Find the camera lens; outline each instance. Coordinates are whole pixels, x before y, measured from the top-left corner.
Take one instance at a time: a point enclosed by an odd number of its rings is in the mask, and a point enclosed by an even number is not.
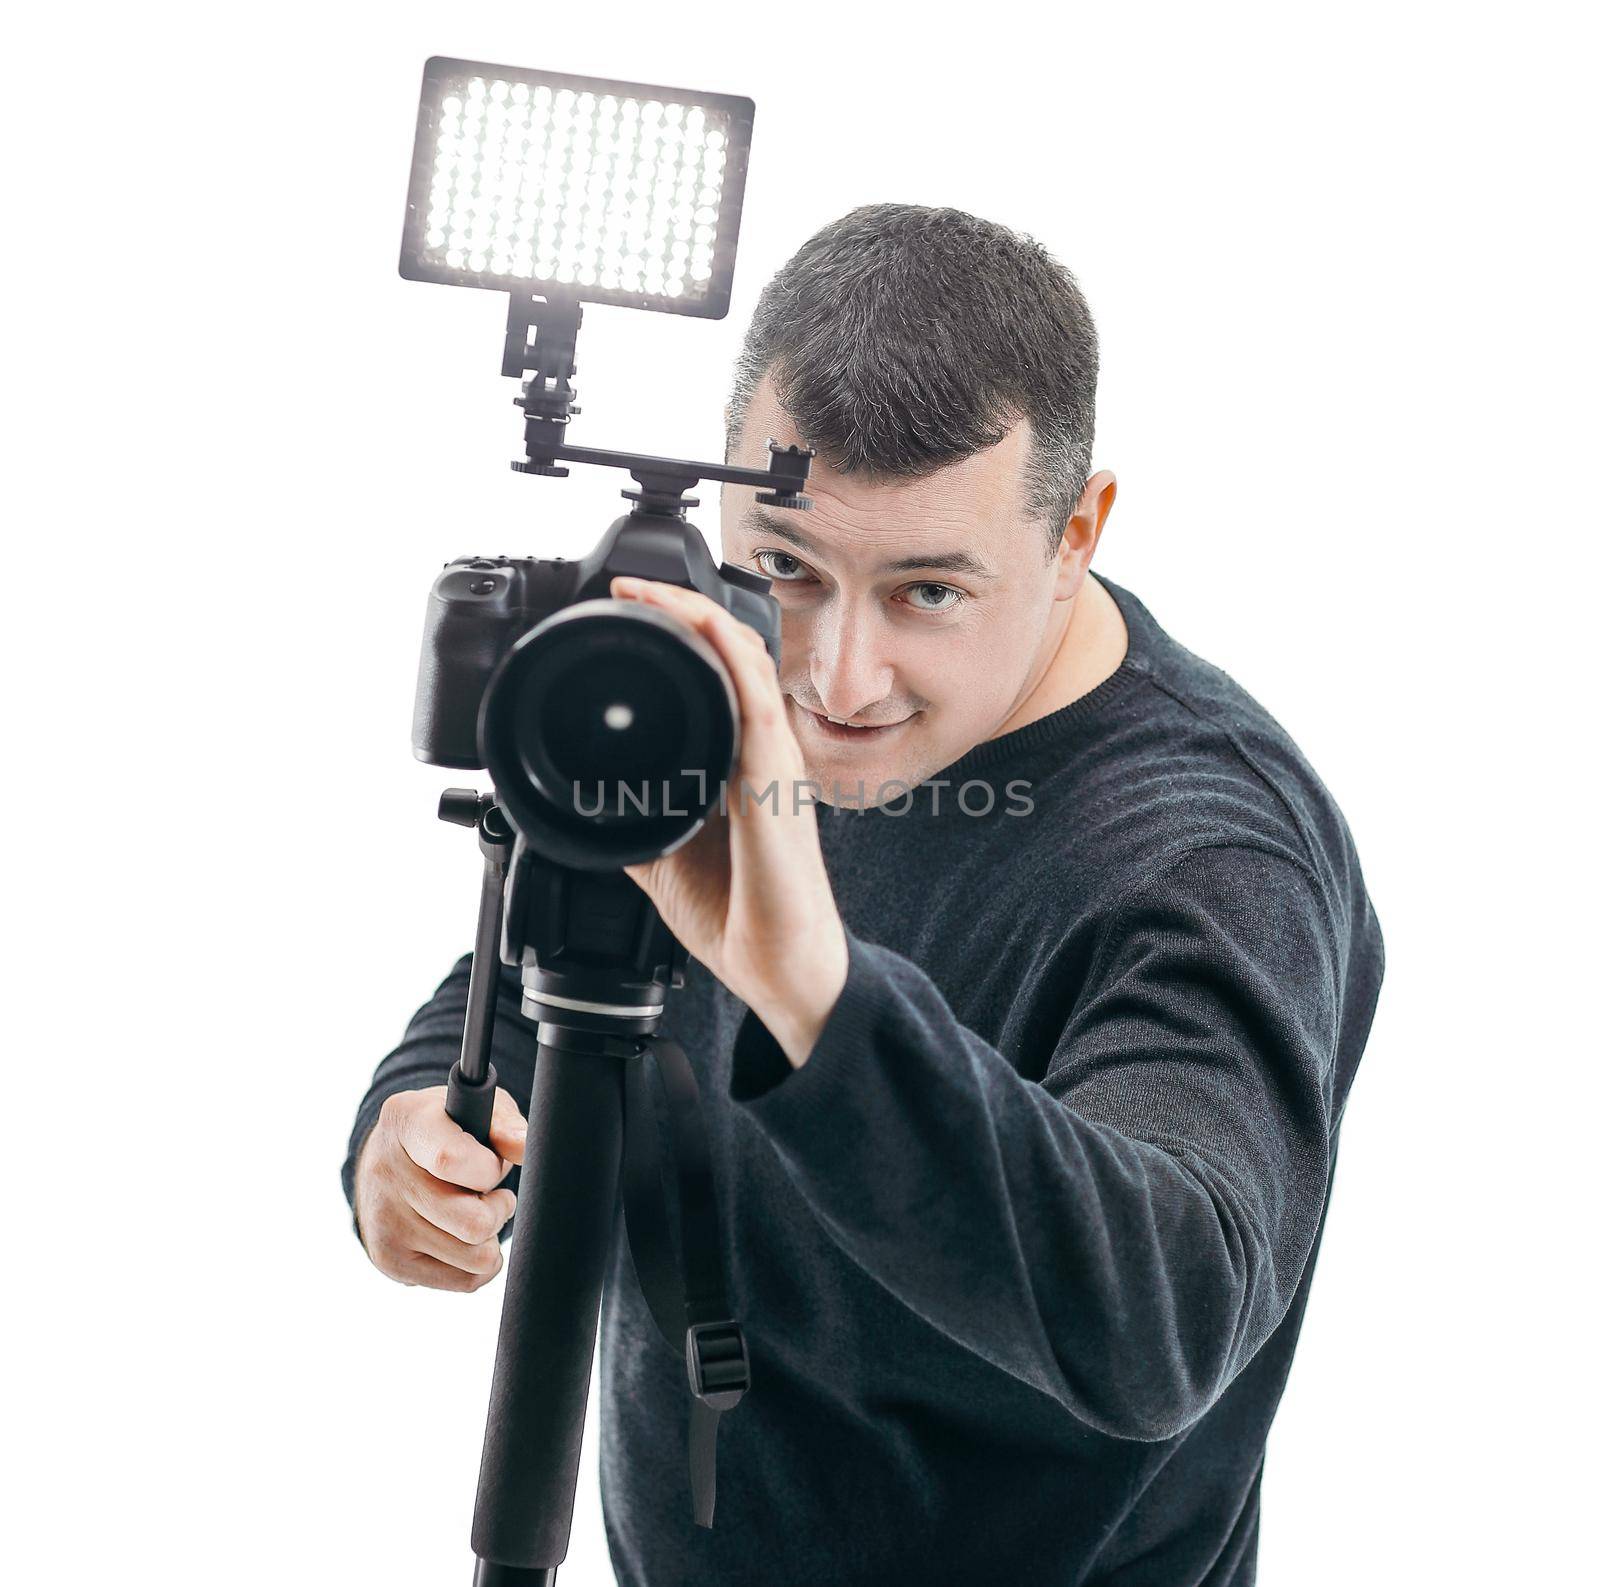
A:
[[[685,738],[693,703],[684,699],[680,681],[649,667],[648,656],[611,654],[564,659],[539,702],[521,701],[518,716],[521,741],[542,751],[561,784],[575,787],[589,785],[589,802],[605,796],[606,790],[631,779],[649,782],[671,777],[686,761]],[[618,649],[637,650],[625,642]]]
[[[655,608],[607,599],[582,602],[557,612],[521,637],[507,654],[485,693],[480,723],[480,751],[510,818],[535,848],[564,863],[593,869],[637,862],[664,853],[699,828],[730,772],[737,743],[736,694],[716,652],[699,636]]]

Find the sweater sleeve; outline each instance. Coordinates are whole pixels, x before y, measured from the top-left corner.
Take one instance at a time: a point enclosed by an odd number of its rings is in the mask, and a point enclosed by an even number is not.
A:
[[[462,1047],[472,956],[470,952],[460,958],[429,1000],[414,1013],[400,1043],[379,1062],[369,1087],[358,1108],[341,1171],[341,1181],[358,1239],[361,1234],[354,1215],[354,1178],[357,1159],[387,1097],[399,1092],[445,1084]],[[525,1112],[530,1097],[537,1046],[537,1025],[521,1014],[521,979],[515,969],[501,964],[496,994],[496,1016],[490,1052],[499,1087],[508,1091]],[[520,1168],[514,1166],[504,1182],[515,1193],[520,1181]],[[514,1217],[499,1230],[502,1243],[512,1232]]]
[[[849,968],[844,988],[805,1064],[795,1071],[755,1013],[746,1011],[736,1036],[730,1094],[761,1127],[815,1216],[849,1258],[949,1339],[1052,1398],[1085,1423],[1108,1435],[1152,1442],[1179,1434],[1211,1406],[1284,1316],[1314,1243],[1330,1173],[1329,1077],[1335,1054],[1343,956],[1324,894],[1306,865],[1277,851],[1225,844],[1190,850],[1135,887],[1108,922],[1087,977],[1063,1010],[1052,1052],[1006,1055],[962,1024],[931,980],[907,958],[848,932]]]

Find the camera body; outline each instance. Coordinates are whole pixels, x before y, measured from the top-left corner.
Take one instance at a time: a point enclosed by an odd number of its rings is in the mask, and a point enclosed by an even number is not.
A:
[[[512,825],[546,858],[583,869],[611,868],[668,853],[700,828],[738,756],[738,706],[731,680],[711,645],[657,608],[609,596],[611,578],[627,574],[696,590],[757,631],[776,665],[780,658],[781,613],[767,577],[714,561],[701,533],[680,514],[641,507],[615,520],[591,552],[579,560],[468,556],[447,563],[428,595],[411,737],[418,760],[455,769],[488,769]],[[624,770],[638,783],[624,791]]]

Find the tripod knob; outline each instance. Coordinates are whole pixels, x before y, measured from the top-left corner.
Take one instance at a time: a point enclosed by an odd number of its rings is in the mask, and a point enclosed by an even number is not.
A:
[[[482,813],[484,796],[469,788],[446,788],[440,798],[438,816],[440,820],[467,827],[476,827]]]

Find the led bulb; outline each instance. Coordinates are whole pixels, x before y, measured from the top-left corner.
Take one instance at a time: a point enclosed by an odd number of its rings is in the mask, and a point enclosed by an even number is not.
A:
[[[702,103],[684,92],[438,58],[427,65],[401,273],[417,278],[535,290],[558,282],[579,297],[623,303],[644,294],[681,312],[721,314],[726,308],[751,111],[750,101],[707,95]]]

